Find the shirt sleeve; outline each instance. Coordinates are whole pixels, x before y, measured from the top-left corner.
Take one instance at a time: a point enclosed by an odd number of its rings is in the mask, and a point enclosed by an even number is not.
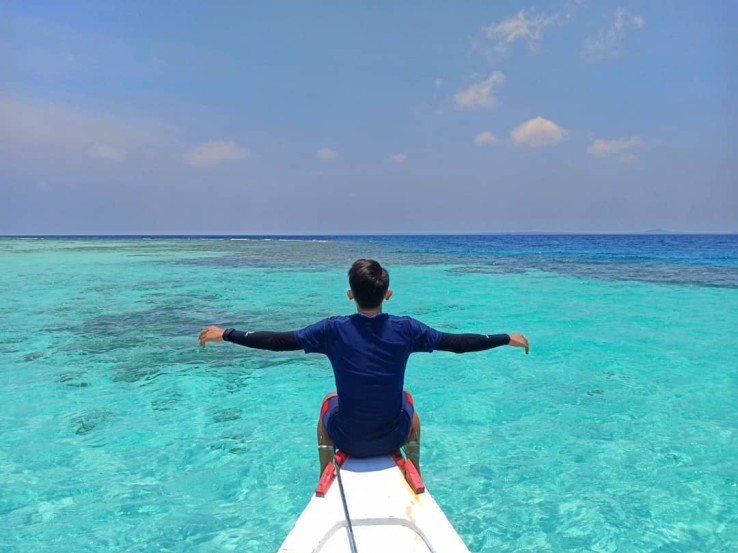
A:
[[[487,335],[479,334],[460,334],[442,333],[436,349],[440,351],[447,351],[457,353],[462,353],[482,351],[509,344],[510,338],[508,334]]]
[[[290,351],[302,349],[296,340],[293,332],[244,332],[229,328],[224,331],[223,336],[224,341],[235,343],[247,347],[275,351]]]
[[[410,319],[412,332],[412,352],[430,352],[434,351],[441,337],[441,332],[434,329],[415,319]]]
[[[329,323],[329,319],[325,319],[294,332],[295,338],[302,349],[307,353],[319,353],[326,354],[327,334]]]

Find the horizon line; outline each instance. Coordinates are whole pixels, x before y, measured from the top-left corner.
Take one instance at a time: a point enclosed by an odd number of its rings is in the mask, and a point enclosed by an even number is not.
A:
[[[405,236],[409,237],[456,236],[507,236],[514,235],[547,236],[555,235],[566,236],[642,236],[646,235],[659,236],[688,235],[737,235],[738,231],[672,231],[659,229],[651,231],[624,231],[620,232],[604,231],[593,232],[589,231],[510,231],[488,232],[452,232],[436,233],[420,232],[398,233],[280,233],[276,234],[252,233],[243,234],[235,233],[217,233],[197,234],[175,233],[146,233],[142,234],[122,233],[99,234],[95,233],[67,234],[0,234],[0,238],[157,238],[213,238],[236,237],[378,237],[398,237]]]

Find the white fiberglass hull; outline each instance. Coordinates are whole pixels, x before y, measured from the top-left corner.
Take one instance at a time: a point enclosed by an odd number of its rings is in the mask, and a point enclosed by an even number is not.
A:
[[[469,553],[468,549],[435,501],[427,491],[417,494],[412,490],[398,466],[390,456],[363,459],[347,458],[340,472],[354,536],[357,553],[429,553]],[[313,496],[277,553],[346,553],[350,551],[349,532],[338,482],[333,482],[324,497]]]

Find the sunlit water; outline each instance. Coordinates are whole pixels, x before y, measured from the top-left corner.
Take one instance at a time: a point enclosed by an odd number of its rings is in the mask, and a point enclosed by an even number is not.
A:
[[[318,473],[314,426],[321,397],[333,387],[331,369],[323,356],[256,351],[225,343],[197,348],[197,333],[204,324],[215,324],[253,330],[291,330],[326,316],[353,311],[345,296],[347,267],[357,257],[374,256],[389,266],[395,293],[385,310],[416,317],[442,331],[524,332],[532,343],[529,357],[513,347],[472,354],[416,354],[410,360],[406,383],[413,393],[423,422],[423,463],[425,482],[473,552],[738,552],[738,236],[483,236],[282,240],[1,239],[0,249],[0,552],[275,551],[310,498]]]

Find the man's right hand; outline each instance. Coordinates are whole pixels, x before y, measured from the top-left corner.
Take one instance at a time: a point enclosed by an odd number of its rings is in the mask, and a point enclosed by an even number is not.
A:
[[[525,353],[528,354],[529,352],[529,344],[527,339],[522,334],[516,333],[509,334],[510,340],[509,345],[515,347],[525,347]]]
[[[202,329],[199,335],[199,339],[200,347],[204,348],[207,342],[216,342],[223,341],[223,337],[224,329],[216,326],[207,326]]]

